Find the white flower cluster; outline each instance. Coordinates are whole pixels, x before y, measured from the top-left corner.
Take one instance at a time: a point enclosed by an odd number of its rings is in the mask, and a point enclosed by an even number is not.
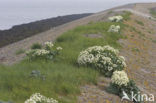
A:
[[[109,51],[115,54],[116,55],[120,54],[118,53],[120,52],[116,49],[115,49],[112,47],[108,45],[103,47],[105,49],[103,50]]]
[[[79,65],[93,66],[100,70],[103,73],[116,71],[114,70],[123,70],[126,66],[125,60],[124,57],[120,56],[117,55],[119,55],[119,51],[118,50],[113,48],[114,47],[106,46],[92,46],[94,47],[89,47],[89,48],[79,53],[81,54],[78,56],[78,60],[77,60]]]
[[[125,85],[123,86],[127,86],[128,82],[129,84],[129,79],[126,73],[124,72],[126,71],[115,71],[112,76],[111,81],[111,82],[120,86]]]
[[[50,51],[43,49],[31,49],[27,51],[26,54],[27,55],[29,56],[30,54],[32,57],[43,56],[47,55],[51,52]]]
[[[58,101],[53,99],[54,98],[48,98],[44,96],[39,93],[36,93],[32,95],[29,99],[24,102],[25,103],[39,103],[37,102],[42,103],[58,103]]]
[[[109,17],[109,20],[113,22],[119,22],[123,20],[123,17],[119,15],[120,16],[115,16]]]
[[[64,48],[60,47],[55,48],[58,50],[62,50]]]
[[[46,45],[42,47],[44,48],[38,49],[31,49],[26,52],[26,55],[31,58],[35,58],[40,57],[47,59],[51,58],[52,59],[55,55],[59,54],[59,53],[62,49],[62,47],[57,47],[55,48],[52,42],[45,42],[44,44]]]
[[[126,62],[124,61],[126,61],[124,57],[123,56],[119,56],[119,61],[117,62],[121,63],[124,67],[127,67]]]
[[[45,44],[44,42],[45,46],[52,48],[54,46],[52,42],[45,42]]]
[[[120,26],[119,25],[115,26],[116,25],[111,25],[108,31],[109,32],[117,32],[117,34],[120,30]]]
[[[94,63],[98,61],[99,59],[99,58],[103,57],[103,60],[104,58],[107,53],[104,52],[110,52],[110,54],[113,53],[116,55],[118,55],[119,51],[118,50],[113,48],[109,46],[103,46],[105,47],[99,46],[92,46],[94,47],[89,47],[89,48],[81,52],[80,53],[79,57],[78,58],[78,63],[80,64],[84,64],[84,65],[88,63]],[[107,58],[106,60],[108,60]]]
[[[33,54],[37,56],[42,56],[46,55],[50,53],[50,51],[43,49],[36,49],[35,53]]]

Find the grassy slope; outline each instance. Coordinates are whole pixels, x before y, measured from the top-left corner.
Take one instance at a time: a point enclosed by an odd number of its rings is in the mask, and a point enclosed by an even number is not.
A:
[[[156,13],[155,9],[150,9],[150,12],[153,17],[156,17]]]
[[[17,103],[23,103],[23,101],[27,99],[32,94],[38,92],[48,97],[52,97],[58,100],[62,103],[75,103],[76,101],[76,96],[80,93],[79,88],[81,85],[85,85],[87,83],[92,83],[96,84],[97,78],[100,74],[98,72],[92,69],[85,67],[78,67],[76,63],[79,52],[88,47],[96,45],[110,45],[116,48],[120,48],[120,45],[116,41],[123,37],[122,32],[118,34],[119,33],[108,33],[107,31],[110,25],[115,24],[113,23],[107,22],[98,22],[96,23],[88,23],[90,24],[84,26],[80,26],[63,34],[62,36],[58,38],[55,44],[58,46],[62,46],[64,48],[61,54],[57,59],[55,62],[47,61],[49,62],[40,61],[36,61],[32,62],[24,61],[22,62],[9,67],[7,66],[0,66],[0,99],[4,100],[6,101],[11,100]],[[30,78],[30,74],[32,70],[40,70],[40,72],[46,76],[46,80],[42,80],[41,78]],[[96,33],[102,34],[102,38],[89,38],[84,36],[84,34],[93,34],[91,33],[98,34]],[[124,24],[123,23],[114,23],[119,25],[122,27],[122,31],[124,26]],[[126,14],[125,17],[128,18],[128,14]]]

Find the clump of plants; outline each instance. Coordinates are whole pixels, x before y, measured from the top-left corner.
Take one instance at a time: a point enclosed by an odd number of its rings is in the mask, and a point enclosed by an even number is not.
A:
[[[39,93],[36,93],[32,95],[29,99],[24,102],[25,103],[58,103],[58,101],[52,98],[48,98],[44,96]]]
[[[42,48],[38,48],[38,46],[33,46],[36,48],[32,48],[26,52],[26,56],[27,55],[29,59],[33,60],[34,59],[41,59],[52,60],[56,57],[55,56],[59,54],[59,52],[63,49],[60,47],[55,47],[53,43],[51,42],[45,42],[43,46],[39,46]]]
[[[109,28],[108,32],[113,32],[118,33],[120,30],[120,25],[111,25]],[[119,22],[123,20],[123,17],[119,15],[120,16],[114,16],[107,18],[112,22]]]
[[[136,23],[142,26],[144,26],[144,23],[142,21],[136,20],[135,21]]]
[[[119,22],[123,20],[123,17],[119,15],[120,16],[114,16],[107,18],[112,22]]]
[[[114,57],[112,58],[111,58],[114,64],[114,61],[117,60],[117,61],[115,62],[119,62],[118,60],[119,59],[120,60],[123,62],[118,63],[120,64],[116,63],[117,66],[115,66],[120,68],[115,69],[117,68],[113,69],[115,70],[110,74],[112,74],[111,77],[111,82],[109,87],[107,88],[108,92],[115,94],[121,97],[126,96],[124,95],[128,96],[129,99],[131,99],[131,102],[132,101],[136,103],[141,103],[137,101],[132,99],[131,98],[132,96],[132,92],[138,96],[138,95],[140,92],[139,88],[136,85],[134,81],[129,79],[126,72],[122,69],[126,67],[126,65],[124,57],[120,56],[119,57],[117,52],[116,58],[117,57],[119,58],[118,59],[116,59],[114,59],[115,56],[111,56],[109,57]],[[114,17],[109,17],[109,20],[112,22],[119,22],[123,20],[123,17],[121,16],[112,16]],[[109,32],[119,32],[120,28],[120,26],[111,25],[108,31]],[[105,65],[108,67],[109,67],[109,65]],[[106,68],[105,66],[104,68]]]
[[[129,79],[125,71],[115,71],[112,76],[111,78],[111,82],[109,87],[107,88],[108,92],[115,94],[121,97],[121,98],[125,96],[125,95],[129,97],[127,98],[125,99],[128,99],[129,98],[130,100],[136,103],[141,103],[135,100],[133,100],[132,96],[133,94],[136,95],[136,99],[137,97],[138,96],[140,92],[139,88],[138,88],[133,80]]]
[[[42,45],[38,43],[34,43],[31,47],[31,49],[41,49],[42,47]]]
[[[120,26],[119,25],[115,26],[116,25],[111,25],[108,31],[109,32],[117,32],[117,34],[120,30]]]
[[[136,85],[134,81],[129,79],[125,71],[124,72],[124,68],[126,68],[126,64],[125,59],[123,56],[119,56],[119,51],[110,46],[92,46],[94,47],[89,47],[89,48],[81,52],[80,53],[80,54],[77,61],[79,65],[89,66],[96,69],[105,76],[107,77],[111,77],[111,81],[110,85],[107,90],[109,92],[117,95],[121,97],[125,96],[124,95],[123,93],[126,93],[130,99],[131,97],[131,93],[132,91],[135,95],[136,94],[140,93],[140,91],[138,87]],[[133,100],[131,100],[137,103],[140,103]]]
[[[78,60],[77,60],[79,65],[89,66],[94,68],[100,71],[100,73],[104,74],[104,76],[109,77],[111,77],[114,71],[119,70],[119,71],[124,69],[126,67],[125,58],[123,56],[119,56],[119,52],[118,50],[113,48],[114,47],[106,46],[92,46],[94,47],[89,47],[89,48],[79,53],[81,54],[78,56]]]

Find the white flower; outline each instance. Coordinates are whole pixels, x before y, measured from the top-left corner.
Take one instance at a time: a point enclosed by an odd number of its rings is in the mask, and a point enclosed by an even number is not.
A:
[[[64,48],[60,47],[55,48],[58,50],[62,50]]]
[[[44,44],[48,47],[52,48],[54,46],[52,42],[45,42]]]
[[[33,54],[36,56],[42,56],[46,55],[50,53],[50,51],[43,49],[36,49],[35,53]]]
[[[119,22],[123,20],[123,17],[119,15],[120,16],[113,16],[108,18],[110,21],[115,22]]]
[[[112,47],[108,45],[103,47],[103,48],[105,48],[103,49],[109,51],[117,55],[119,54],[119,51],[116,49],[115,49]]]
[[[35,103],[37,102],[31,99],[29,99],[24,102],[25,103]]]
[[[123,61],[125,61],[125,57],[121,56],[119,56],[119,59]]]
[[[113,67],[108,67],[108,71],[112,71],[113,69]]]
[[[120,26],[118,25],[115,27],[118,29],[120,29]]]
[[[96,51],[98,52],[99,51],[103,51],[103,47],[99,46],[92,46],[94,47],[90,47],[86,50],[89,52]]]
[[[36,93],[32,95],[29,99],[24,102],[25,103],[36,103],[40,102],[43,103],[41,102],[48,103],[58,103],[58,101],[53,99],[54,98],[48,98],[44,96],[39,93]]]
[[[117,67],[117,65],[115,64],[113,64],[113,67]]]
[[[97,69],[98,69],[103,73],[110,72],[109,74],[113,73],[113,71],[117,70],[121,70],[126,67],[126,64],[124,58],[125,57],[119,56],[119,51],[108,45],[106,46],[96,46],[90,47],[85,50],[79,53],[81,54],[78,56],[78,60],[77,61],[79,65],[92,66],[93,66]]]
[[[94,57],[91,53],[90,55],[87,51],[84,51],[80,52],[80,54],[78,58],[78,63],[82,65],[83,63],[84,65],[88,63],[92,63],[94,61]]]
[[[125,85],[123,86],[127,86],[128,82],[129,84],[129,79],[127,75],[124,71],[115,71],[113,74],[111,79],[112,83],[116,84],[120,86]]]
[[[115,26],[116,25],[111,25],[108,31],[109,32],[117,32],[118,33],[120,29],[120,26],[119,25]]]
[[[127,67],[125,60],[126,59],[122,56],[119,56],[119,60],[121,60],[121,62],[124,68]]]

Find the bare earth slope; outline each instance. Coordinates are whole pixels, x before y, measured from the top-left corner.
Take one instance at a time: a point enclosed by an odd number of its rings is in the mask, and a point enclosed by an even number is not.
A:
[[[134,14],[131,16],[131,20],[124,22],[124,23],[128,25],[128,26],[124,33],[127,37],[127,39],[124,39],[119,41],[123,48],[121,50],[121,55],[122,55],[127,58],[126,59],[128,66],[127,70],[126,70],[130,78],[134,79],[136,83],[140,89],[143,93],[156,95],[156,62],[155,64],[156,58],[156,21],[149,19],[150,15],[145,8],[147,7],[152,7],[149,5],[155,5],[156,8],[156,4],[136,4],[133,9],[122,9],[117,9],[114,11],[120,11],[125,10],[130,11]],[[99,80],[98,85],[87,85],[82,87],[81,92],[81,96],[79,96],[78,100],[79,103],[127,103],[127,101],[125,101],[121,102],[120,98],[114,95],[107,93],[105,90],[111,80],[104,78],[100,77]],[[143,25],[138,24],[135,20],[143,22]],[[142,9],[140,8],[144,8],[145,9]],[[148,102],[146,103],[150,103],[151,102]],[[152,103],[156,103],[154,102],[153,102]]]

